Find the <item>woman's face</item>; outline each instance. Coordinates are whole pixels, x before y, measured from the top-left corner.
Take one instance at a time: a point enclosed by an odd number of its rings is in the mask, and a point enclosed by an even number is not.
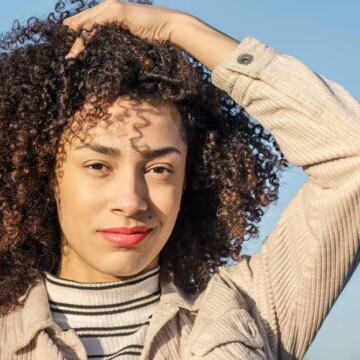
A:
[[[157,266],[159,254],[171,234],[179,211],[184,185],[187,148],[180,134],[180,116],[174,108],[165,104],[156,104],[148,102],[134,102],[121,97],[110,108],[111,122],[107,125],[103,122],[87,132],[85,142],[75,138],[65,145],[65,152],[57,170],[56,197],[60,224],[62,232],[62,252],[59,277],[82,282],[106,282],[134,276]]]

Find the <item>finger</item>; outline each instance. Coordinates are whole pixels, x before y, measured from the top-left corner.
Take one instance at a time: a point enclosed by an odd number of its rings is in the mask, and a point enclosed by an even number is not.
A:
[[[68,54],[64,57],[67,59],[76,58],[85,48],[84,42],[82,38],[77,38]]]
[[[71,58],[75,58],[84,50],[86,46],[91,40],[95,35],[99,28],[98,24],[93,24],[92,22],[87,24],[86,23],[86,28],[84,27],[81,32],[78,38],[77,38],[68,54],[64,57],[68,59]],[[89,25],[92,24],[91,26]]]
[[[94,7],[90,8],[72,16],[67,18],[63,21],[63,25],[67,26],[71,29],[75,31],[78,31],[84,27],[85,23],[86,23],[91,19],[95,18],[100,14],[102,13],[105,6],[104,4],[110,0],[105,0],[105,1],[101,3]]]
[[[79,31],[83,25],[85,21],[86,17],[79,16],[83,14],[80,13],[80,14],[75,15],[68,18],[63,21],[63,25],[70,27],[68,28],[74,31]]]
[[[64,57],[68,59],[71,58],[76,58],[84,49],[89,40],[94,36],[99,25],[102,25],[111,22],[111,18],[108,13],[109,8],[100,6],[103,5],[107,2],[109,3],[115,0],[105,0],[104,2],[93,8],[84,11],[71,17],[64,20],[63,24],[67,26],[72,30],[76,32],[81,32],[80,36],[76,40],[68,54]]]

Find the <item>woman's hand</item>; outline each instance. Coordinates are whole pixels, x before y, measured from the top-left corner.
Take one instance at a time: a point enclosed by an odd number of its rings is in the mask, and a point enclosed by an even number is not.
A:
[[[148,41],[171,41],[172,26],[176,21],[176,15],[182,14],[174,10],[161,7],[138,4],[130,3],[126,3],[116,0],[106,0],[96,6],[64,20],[63,24],[75,31],[83,30],[91,30],[95,24],[101,25],[111,23],[115,23],[127,29],[136,36]],[[84,50],[84,44],[80,37],[74,44],[67,57],[76,57],[80,52]]]
[[[209,68],[213,70],[216,65],[224,60],[239,43],[235,40],[219,32],[196,18],[181,12],[162,7],[130,3],[114,0],[107,0],[94,7],[64,20],[64,24],[74,31],[85,30],[92,30],[95,24],[101,25],[111,23],[115,23],[127,29],[135,35],[147,41],[169,41],[179,46],[196,58]],[[72,58],[77,57],[84,49],[84,44],[83,39],[78,38],[66,58]],[[218,51],[211,51],[216,48]]]

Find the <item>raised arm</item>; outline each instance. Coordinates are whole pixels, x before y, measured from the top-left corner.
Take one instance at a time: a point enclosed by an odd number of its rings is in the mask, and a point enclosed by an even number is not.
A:
[[[115,0],[107,0],[95,7],[85,11],[65,20],[64,24],[76,31],[84,29],[92,29],[94,24],[118,23],[121,26],[126,28],[137,36],[149,41],[170,41],[177,45],[196,58],[211,70],[226,59],[239,43],[239,42],[213,28],[194,17],[177,11],[162,7],[130,3],[125,3]],[[84,48],[83,42],[80,37],[75,43],[67,57],[76,57]],[[216,48],[216,52],[211,50]]]
[[[226,91],[274,135],[286,157],[295,165],[302,167],[310,177],[284,212],[275,230],[264,243],[260,252],[251,258],[245,256],[237,266],[224,269],[223,274],[230,277],[240,289],[245,290],[256,302],[272,351],[277,359],[295,359],[302,358],[328,312],[345,284],[357,266],[360,231],[360,136],[360,104],[342,87],[317,75],[295,58],[281,54],[248,36],[226,61],[215,69],[212,82]],[[251,60],[246,64],[241,62],[244,57]]]

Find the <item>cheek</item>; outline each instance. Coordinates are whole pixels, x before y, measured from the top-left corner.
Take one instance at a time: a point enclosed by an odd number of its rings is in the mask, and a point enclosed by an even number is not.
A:
[[[175,223],[178,214],[180,210],[181,201],[184,187],[185,169],[185,162],[178,167],[176,172],[172,178],[167,182],[163,183],[155,181],[150,178],[147,182],[149,200],[149,204],[161,222],[168,227],[172,227]]]
[[[163,187],[149,187],[149,199],[151,206],[156,213],[157,216],[162,223],[167,226],[172,227],[176,220],[180,207],[182,192],[182,186],[165,186]]]
[[[79,174],[75,175],[70,172],[64,174],[59,185],[59,194],[57,200],[60,222],[64,223],[64,225],[69,224],[76,224],[77,220],[87,218],[101,205],[100,203],[103,198],[99,193],[99,189],[95,189],[88,186],[88,184],[83,180]],[[81,223],[77,223],[78,227]]]

